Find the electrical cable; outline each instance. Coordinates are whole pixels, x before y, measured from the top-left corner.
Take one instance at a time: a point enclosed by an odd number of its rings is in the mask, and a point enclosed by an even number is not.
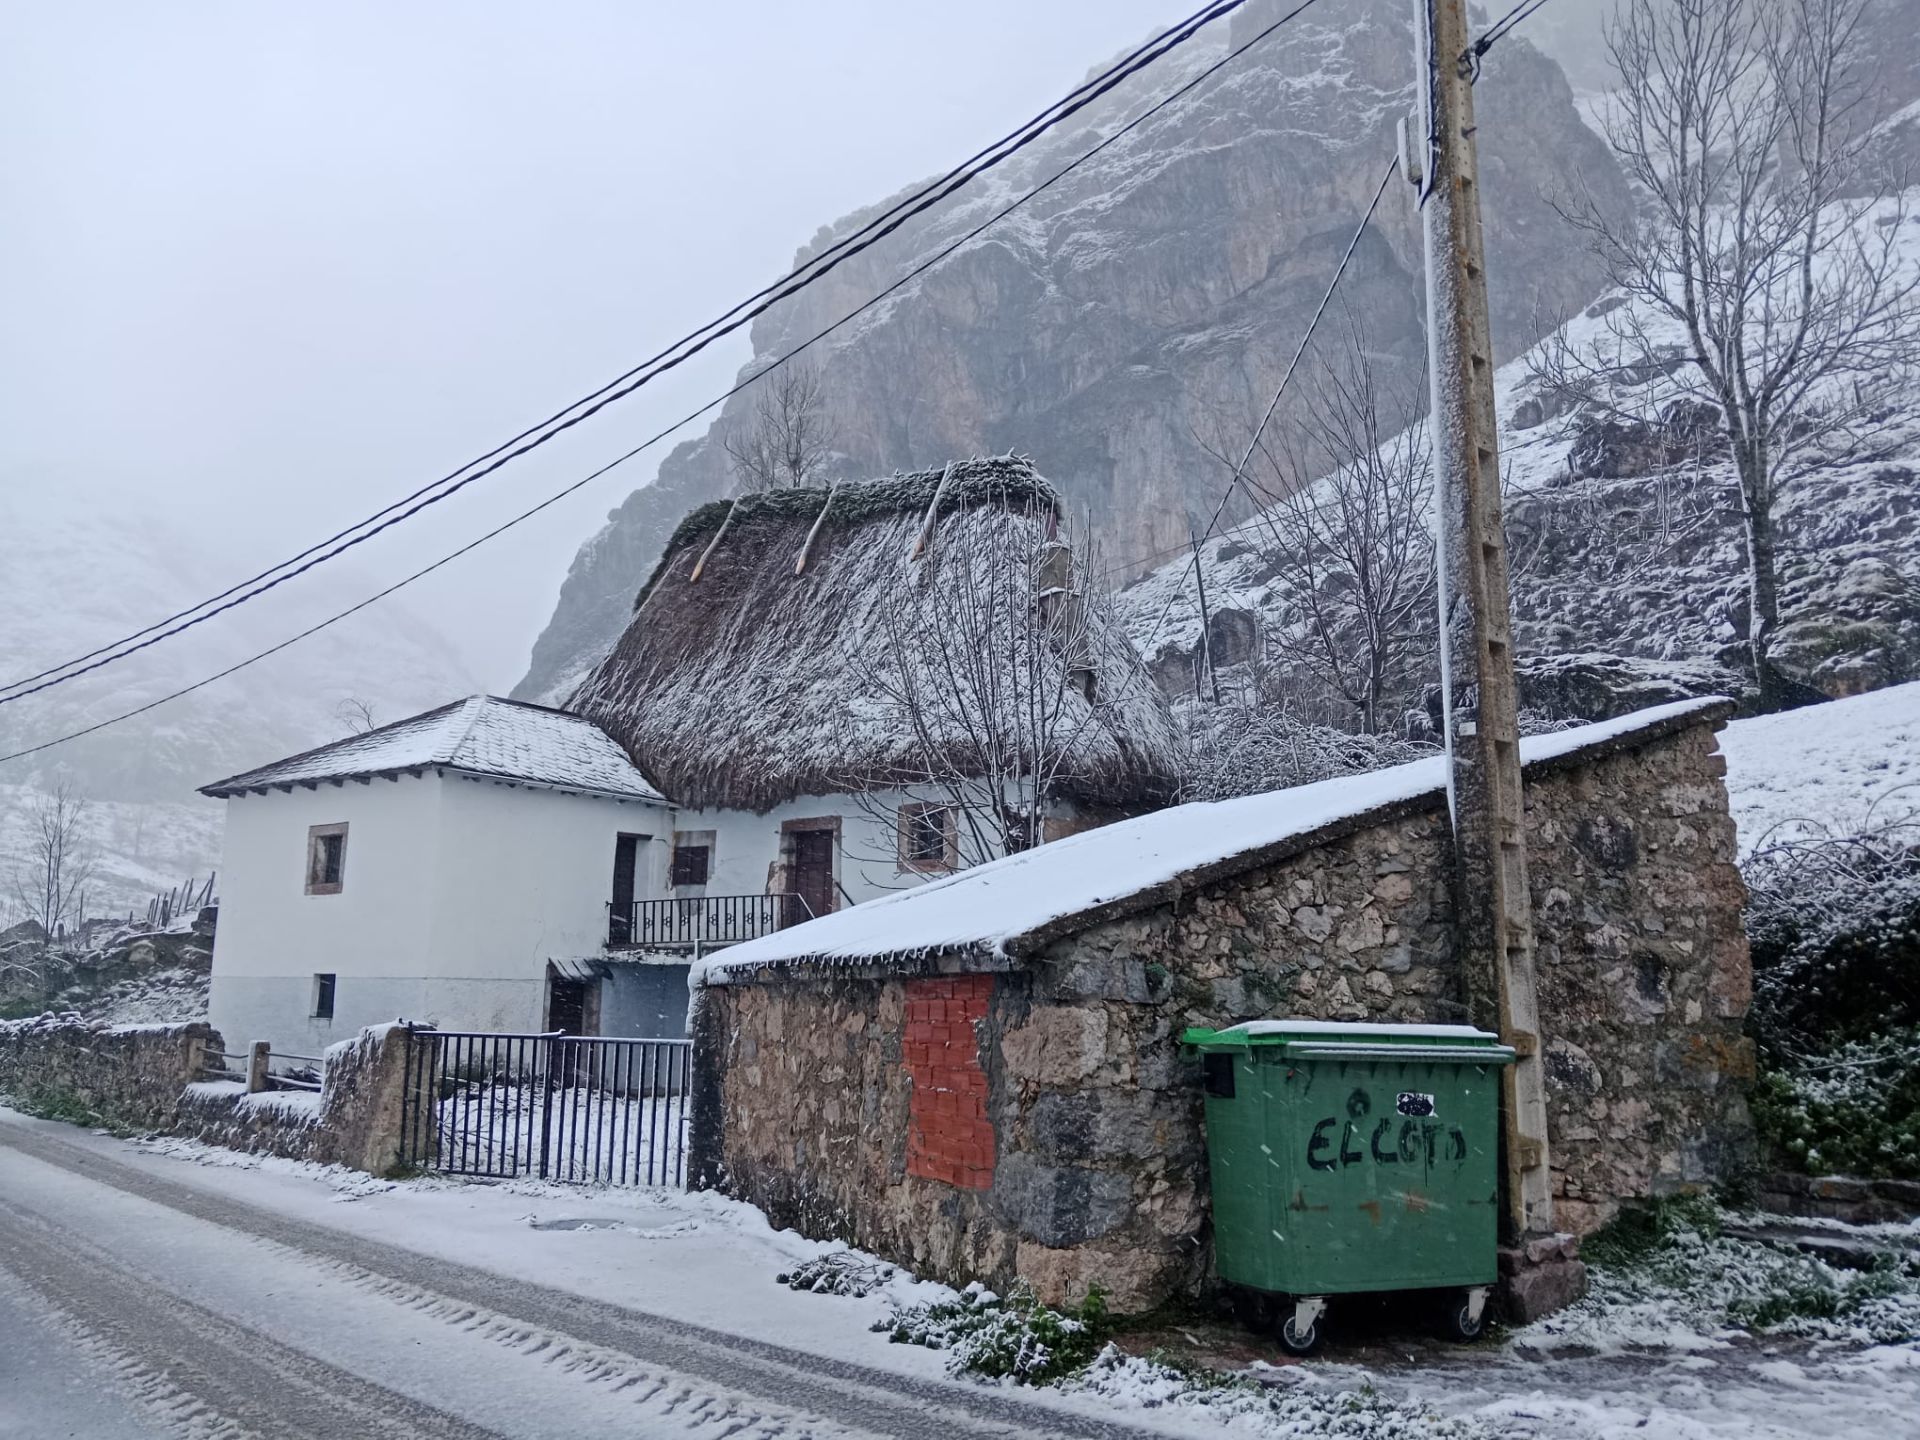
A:
[[[1500,39],[1543,7],[1548,0],[1521,0],[1509,12],[1496,21],[1472,44],[1471,51],[1476,58],[1485,55]]]
[[[184,696],[270,657],[387,597],[511,529],[665,439],[848,324],[954,254],[985,231],[1080,168],[1148,120],[1188,94],[1317,2],[1302,0],[1295,7],[1202,70],[1040,184],[1020,196],[844,316],[780,356],[753,376],[741,381],[616,458],[465,545],[353,605],[280,642],[200,680],[137,707],[71,733],[0,756],[0,764],[35,754],[103,730]]]
[[[1273,417],[1324,314],[1329,305],[1386,190],[1399,165],[1397,155],[1390,158],[1363,216],[1347,246],[1328,286],[1306,327],[1270,403],[1267,407],[1240,462],[1235,466],[1211,515],[1205,531],[1194,545],[1194,561],[1188,575],[1197,575],[1200,562],[1200,548],[1213,534],[1235,488],[1244,484],[1243,474]],[[1156,639],[1175,602],[1184,593],[1185,581],[1171,593],[1142,649],[1144,659]]]
[[[1149,40],[1020,127],[921,188],[733,308],[607,384],[458,469],[251,578],[108,644],[0,687],[0,705],[61,684],[157,644],[281,585],[438,503],[580,423],[747,324],[771,306],[787,299],[998,165],[1138,72],[1192,38],[1201,29],[1245,4],[1248,0],[1210,0],[1209,4]]]

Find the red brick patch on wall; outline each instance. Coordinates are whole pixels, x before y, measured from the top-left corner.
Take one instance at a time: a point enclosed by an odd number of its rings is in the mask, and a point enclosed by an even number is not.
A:
[[[905,987],[906,1008],[903,1059],[912,1082],[907,1166],[909,1174],[971,1189],[986,1189],[992,1184],[995,1159],[995,1135],[987,1114],[988,1082],[980,1063],[976,1023],[987,1016],[994,977],[984,975],[908,981]]]

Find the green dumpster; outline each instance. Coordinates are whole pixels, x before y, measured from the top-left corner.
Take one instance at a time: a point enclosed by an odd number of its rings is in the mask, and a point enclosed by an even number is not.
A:
[[[1281,1343],[1302,1353],[1315,1345],[1328,1296],[1364,1292],[1448,1289],[1447,1327],[1459,1338],[1472,1339],[1482,1329],[1484,1301],[1497,1273],[1499,1103],[1501,1071],[1515,1056],[1496,1036],[1470,1027],[1274,1020],[1249,1022],[1222,1030],[1189,1029],[1181,1039],[1202,1056],[1217,1273],[1264,1319],[1278,1318]],[[1291,1297],[1292,1307],[1274,1307],[1274,1297]]]

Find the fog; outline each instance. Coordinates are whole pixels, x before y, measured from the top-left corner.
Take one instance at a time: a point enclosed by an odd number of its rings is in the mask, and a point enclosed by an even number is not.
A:
[[[8,4],[0,14],[0,288],[0,486],[82,517],[106,507],[165,515],[207,541],[207,594],[455,468],[758,288],[826,221],[960,159],[1073,86],[1092,64],[1187,10],[1166,0],[983,0],[962,9],[856,0],[825,4],[345,3],[310,6],[108,1],[83,5]],[[358,553],[354,575],[331,566],[297,582],[300,614],[318,618],[477,534],[723,390],[748,352],[743,338]],[[658,459],[650,453],[411,592],[412,602],[495,690],[516,679],[575,548]],[[21,651],[35,652],[29,612],[6,617]]]

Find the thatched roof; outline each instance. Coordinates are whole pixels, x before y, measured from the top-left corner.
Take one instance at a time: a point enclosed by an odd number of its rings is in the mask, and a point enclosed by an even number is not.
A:
[[[800,795],[837,793],[914,778],[922,752],[902,718],[898,690],[902,617],[918,628],[933,624],[962,586],[1000,585],[1006,614],[1038,607],[1021,560],[1052,544],[1060,520],[1058,497],[1026,458],[961,461],[943,469],[817,489],[773,491],[702,506],[682,521],[641,593],[625,633],[567,703],[614,735],[650,779],[681,805],[763,810]],[[1092,673],[1092,699],[1072,688],[1071,765],[1059,788],[1064,797],[1107,806],[1157,802],[1168,794],[1178,769],[1179,740],[1163,699],[1103,607],[1095,604],[1060,668]],[[958,759],[980,738],[944,732],[933,739]],[[916,554],[931,507],[934,518],[928,543]]]

